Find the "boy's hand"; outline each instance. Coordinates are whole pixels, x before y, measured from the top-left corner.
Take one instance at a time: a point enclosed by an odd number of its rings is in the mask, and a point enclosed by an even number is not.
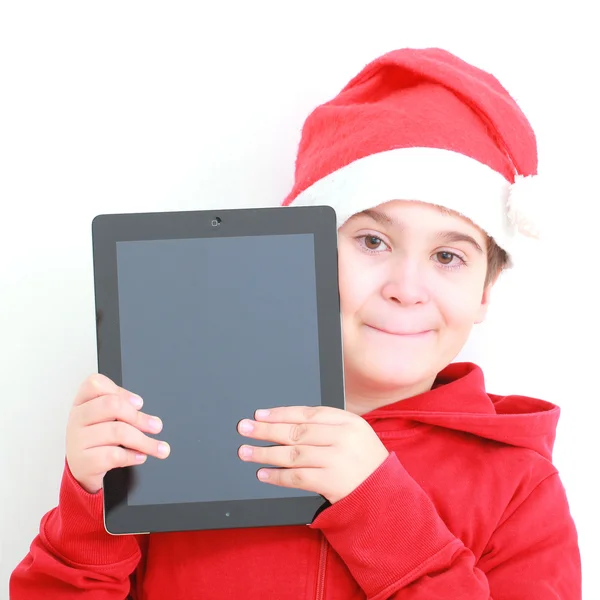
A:
[[[102,480],[107,471],[119,467],[129,466],[143,463],[149,455],[164,459],[169,453],[169,445],[149,437],[143,433],[158,433],[162,428],[162,422],[158,418],[150,416],[140,411],[142,404],[141,398],[116,385],[111,379],[99,374],[95,374],[86,379],[79,389],[69,416],[66,439],[66,455],[69,468],[74,477],[84,489],[90,493],[97,493],[102,487]]]
[[[238,452],[241,460],[272,465],[283,469],[261,469],[258,473],[259,479],[271,484],[319,493],[333,504],[348,495],[370,476],[386,459],[389,453],[369,424],[359,416],[346,411],[329,407],[281,407],[272,409],[264,417],[259,410],[255,414],[255,421],[243,420],[238,425],[238,432],[247,437],[272,442],[278,445],[270,447],[241,446]],[[263,478],[260,474],[266,474],[268,478]]]

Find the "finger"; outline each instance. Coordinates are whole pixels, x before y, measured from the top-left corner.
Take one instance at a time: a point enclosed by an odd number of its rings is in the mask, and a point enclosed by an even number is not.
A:
[[[161,431],[163,424],[159,417],[149,415],[138,410],[134,402],[130,400],[130,396],[127,396],[111,394],[92,399],[84,404],[74,408],[75,417],[80,425],[85,427],[90,425],[117,420],[127,423],[146,433],[157,433]]]
[[[255,412],[255,419],[263,422],[280,423],[314,423],[336,425],[347,423],[353,415],[344,410],[326,406],[318,406],[314,407],[304,406],[291,406],[289,407],[279,407],[268,409],[260,409]]]
[[[94,398],[107,394],[130,393],[119,386],[107,377],[98,373],[90,376],[82,383],[74,399],[74,405],[80,405]]]
[[[117,446],[103,446],[90,449],[86,451],[86,462],[90,467],[91,475],[101,475],[112,469],[143,464],[147,459],[147,455]]]
[[[318,490],[323,486],[319,484],[319,475],[322,475],[323,469],[315,468],[297,468],[287,469],[260,469],[257,473],[258,479],[266,483],[283,487],[300,489],[317,493],[322,493]]]
[[[321,468],[327,465],[330,461],[331,448],[327,448],[312,446],[283,446],[261,447],[242,445],[238,451],[238,455],[243,461],[269,465],[276,467],[292,468],[305,467],[316,467]]]
[[[84,437],[83,444],[84,449],[107,446],[122,446],[133,451],[159,458],[166,458],[170,452],[170,447],[166,442],[157,440],[149,437],[134,427],[126,423],[115,421],[100,423],[82,429],[82,433]]]
[[[259,440],[268,441],[281,445],[295,445],[328,446],[333,445],[338,441],[340,427],[336,425],[310,424],[304,423],[289,424],[281,423],[264,423],[242,419],[238,426],[238,432],[246,437]]]

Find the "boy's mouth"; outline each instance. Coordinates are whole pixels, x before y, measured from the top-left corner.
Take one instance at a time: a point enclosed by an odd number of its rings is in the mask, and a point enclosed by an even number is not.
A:
[[[376,331],[390,335],[409,338],[415,338],[422,337],[434,331],[431,329],[417,331],[401,330],[392,330],[371,325],[366,326]]]

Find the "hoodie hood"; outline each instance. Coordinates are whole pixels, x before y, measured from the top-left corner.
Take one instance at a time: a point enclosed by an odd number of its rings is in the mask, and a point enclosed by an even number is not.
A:
[[[486,393],[483,371],[473,363],[453,363],[440,372],[431,390],[415,396],[381,407],[362,416],[377,430],[382,420],[389,426],[389,422],[395,420],[409,421],[441,427],[475,435],[482,438],[532,450],[551,461],[560,409],[557,405],[530,397],[515,395],[500,396]]]

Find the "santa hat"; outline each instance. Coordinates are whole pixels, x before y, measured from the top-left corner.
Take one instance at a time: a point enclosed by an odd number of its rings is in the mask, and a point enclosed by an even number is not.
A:
[[[535,237],[539,234],[532,208],[536,201],[537,149],[535,135],[522,110],[494,76],[441,49],[401,49],[384,55],[367,65],[334,99],[315,109],[305,122],[297,156],[294,187],[282,205],[307,206],[328,205],[336,209],[339,227],[352,215],[391,200],[416,200],[445,207],[466,217],[488,234],[511,256],[517,234]]]

